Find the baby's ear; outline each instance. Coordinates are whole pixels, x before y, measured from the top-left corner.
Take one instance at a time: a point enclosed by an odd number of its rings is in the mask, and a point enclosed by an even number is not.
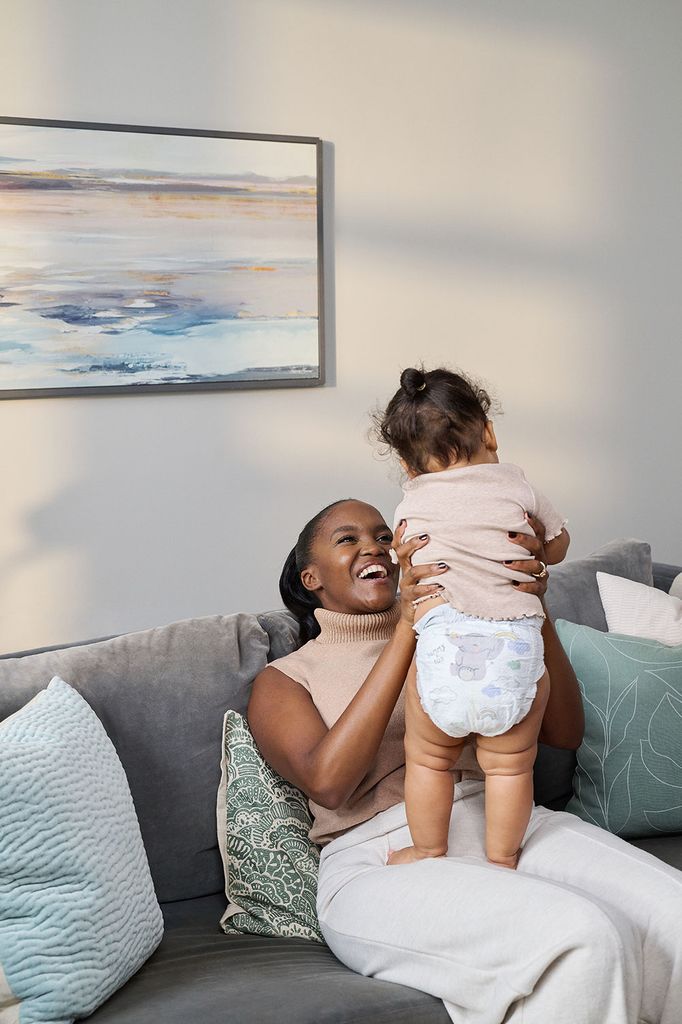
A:
[[[492,420],[487,420],[484,429],[483,441],[486,447],[489,451],[496,452],[498,449],[498,445]]]

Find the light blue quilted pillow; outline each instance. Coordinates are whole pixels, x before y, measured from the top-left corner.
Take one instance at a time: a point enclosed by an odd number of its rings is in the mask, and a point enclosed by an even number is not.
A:
[[[65,1024],[90,1013],[142,966],[161,940],[163,925],[126,776],[115,750],[98,718],[83,697],[57,676],[44,691],[0,725],[0,1019],[5,1022]]]

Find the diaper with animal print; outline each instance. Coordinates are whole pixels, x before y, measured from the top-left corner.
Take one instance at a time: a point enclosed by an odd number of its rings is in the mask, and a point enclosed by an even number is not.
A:
[[[425,614],[414,627],[417,637],[416,661],[417,669],[417,686],[422,706],[435,725],[450,736],[457,737],[473,733],[485,736],[500,736],[526,717],[536,694],[537,683],[544,673],[544,651],[541,630],[544,619],[539,615],[510,620],[480,619],[460,612],[448,605],[439,605]]]

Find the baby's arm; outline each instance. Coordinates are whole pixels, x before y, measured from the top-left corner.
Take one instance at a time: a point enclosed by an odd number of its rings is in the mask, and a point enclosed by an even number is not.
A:
[[[544,544],[545,560],[547,565],[555,565],[563,561],[566,555],[570,542],[570,538],[567,530],[563,528],[560,534]]]
[[[560,515],[543,493],[531,487],[534,498],[534,515],[543,525],[546,532],[552,539],[544,541],[544,560],[547,565],[555,565],[561,562],[565,558],[570,542],[569,534],[565,528],[566,518]],[[532,527],[527,513],[526,517]]]

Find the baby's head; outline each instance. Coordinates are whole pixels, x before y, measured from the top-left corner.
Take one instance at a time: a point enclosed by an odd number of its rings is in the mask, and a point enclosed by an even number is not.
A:
[[[381,440],[397,453],[409,475],[416,475],[445,469],[458,463],[463,465],[480,460],[482,453],[491,452],[486,461],[496,461],[496,444],[493,430],[487,415],[492,403],[487,392],[466,377],[443,368],[427,371],[409,367],[402,372],[399,389],[387,405],[385,412],[376,417],[377,432]]]

